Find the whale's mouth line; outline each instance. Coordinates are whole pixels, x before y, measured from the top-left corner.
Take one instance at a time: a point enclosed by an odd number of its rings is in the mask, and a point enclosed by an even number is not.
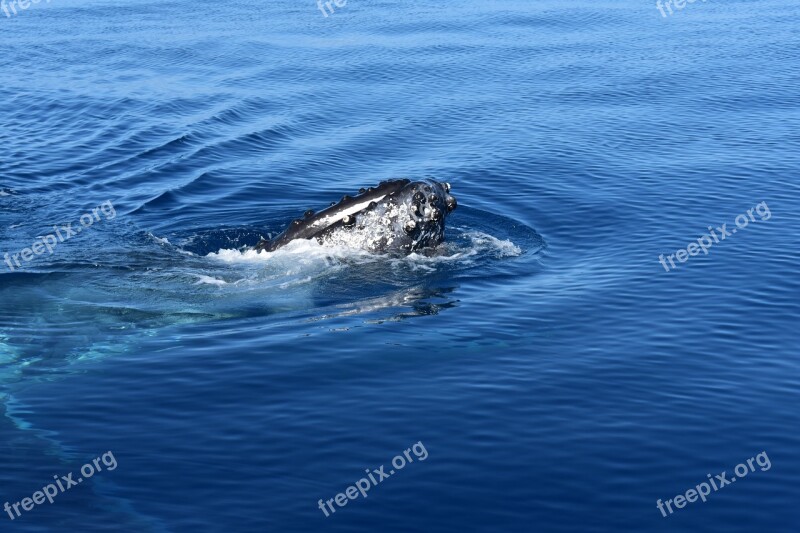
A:
[[[372,202],[381,202],[389,195],[382,195],[382,196],[367,200],[359,204],[353,206],[343,211],[338,212],[336,215],[329,215],[321,219],[314,221],[311,225],[312,228],[331,226],[341,221],[347,217],[358,213],[367,209]]]

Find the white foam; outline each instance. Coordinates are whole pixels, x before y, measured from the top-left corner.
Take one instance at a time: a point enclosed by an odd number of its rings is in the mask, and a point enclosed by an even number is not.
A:
[[[522,249],[509,240],[501,240],[493,236],[480,232],[471,232],[464,234],[470,238],[475,248],[481,251],[494,252],[497,257],[515,257],[519,256],[523,253]]]
[[[261,267],[269,271],[272,279],[288,276],[310,280],[316,273],[327,272],[337,268],[344,268],[348,265],[387,262],[394,268],[408,268],[430,272],[435,272],[439,266],[472,266],[476,260],[487,255],[497,258],[514,257],[522,254],[522,250],[509,240],[502,240],[482,232],[474,231],[463,232],[457,241],[445,242],[432,253],[416,252],[404,257],[391,257],[381,254],[371,253],[351,244],[326,242],[322,244],[314,240],[296,240],[273,252],[249,250],[224,249],[210,253],[206,257],[214,261],[230,265],[236,265]]]
[[[156,236],[151,234],[155,241],[159,244],[167,244],[167,245],[171,244],[169,240],[166,238],[160,238]]]
[[[430,255],[426,255],[418,253],[413,253],[401,260],[409,262],[413,268],[435,272],[437,264],[462,264],[466,266],[474,264],[475,260],[484,255],[491,255],[496,258],[515,257],[523,254],[522,249],[509,240],[502,240],[482,232],[470,231],[461,235],[469,240],[467,247],[460,243],[447,242],[440,246],[437,253]]]
[[[217,252],[208,253],[207,257],[216,260],[231,264],[240,263],[283,263],[303,265],[313,264],[321,262],[328,263],[331,259],[376,258],[376,256],[358,248],[339,245],[323,245],[314,240],[299,239],[289,243],[274,252],[249,250],[242,251],[233,249],[222,249]]]
[[[206,284],[220,286],[227,285],[228,283],[227,281],[216,278],[209,276],[204,275],[192,274],[199,280],[194,284],[198,285],[202,284]]]

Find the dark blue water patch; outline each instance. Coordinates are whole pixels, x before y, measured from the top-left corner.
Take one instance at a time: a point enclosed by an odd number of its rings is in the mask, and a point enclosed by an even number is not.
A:
[[[214,229],[202,230],[185,237],[178,237],[181,243],[180,248],[193,254],[203,256],[225,249],[243,250],[249,247],[254,247],[263,238],[268,238],[278,233],[265,230],[260,231],[256,229],[242,228],[220,229],[215,227]]]

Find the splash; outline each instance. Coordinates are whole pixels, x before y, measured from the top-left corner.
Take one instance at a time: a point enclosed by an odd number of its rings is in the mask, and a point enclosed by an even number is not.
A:
[[[274,267],[278,269],[284,266],[286,275],[295,275],[305,270],[316,270],[344,265],[360,265],[385,262],[394,265],[404,265],[411,268],[428,266],[434,268],[438,264],[471,266],[475,259],[483,257],[502,258],[522,256],[523,250],[510,240],[504,240],[479,231],[469,231],[461,234],[455,240],[425,252],[417,252],[401,257],[365,251],[359,242],[352,242],[327,240],[322,243],[313,240],[296,240],[273,252],[249,250],[222,249],[208,254],[207,258],[230,265],[242,264],[251,266],[258,265]]]

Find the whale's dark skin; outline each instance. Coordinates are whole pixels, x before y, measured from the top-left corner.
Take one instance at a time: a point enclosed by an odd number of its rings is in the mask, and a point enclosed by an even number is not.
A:
[[[434,247],[444,240],[445,218],[457,207],[457,201],[450,193],[450,184],[426,180],[413,182],[407,179],[383,181],[378,186],[360,190],[358,196],[346,196],[339,202],[318,213],[307,211],[304,217],[293,221],[282,234],[271,240],[264,239],[256,245],[255,250],[272,252],[295,240],[302,239],[315,239],[322,244],[353,246],[372,252],[407,254],[426,248]]]

